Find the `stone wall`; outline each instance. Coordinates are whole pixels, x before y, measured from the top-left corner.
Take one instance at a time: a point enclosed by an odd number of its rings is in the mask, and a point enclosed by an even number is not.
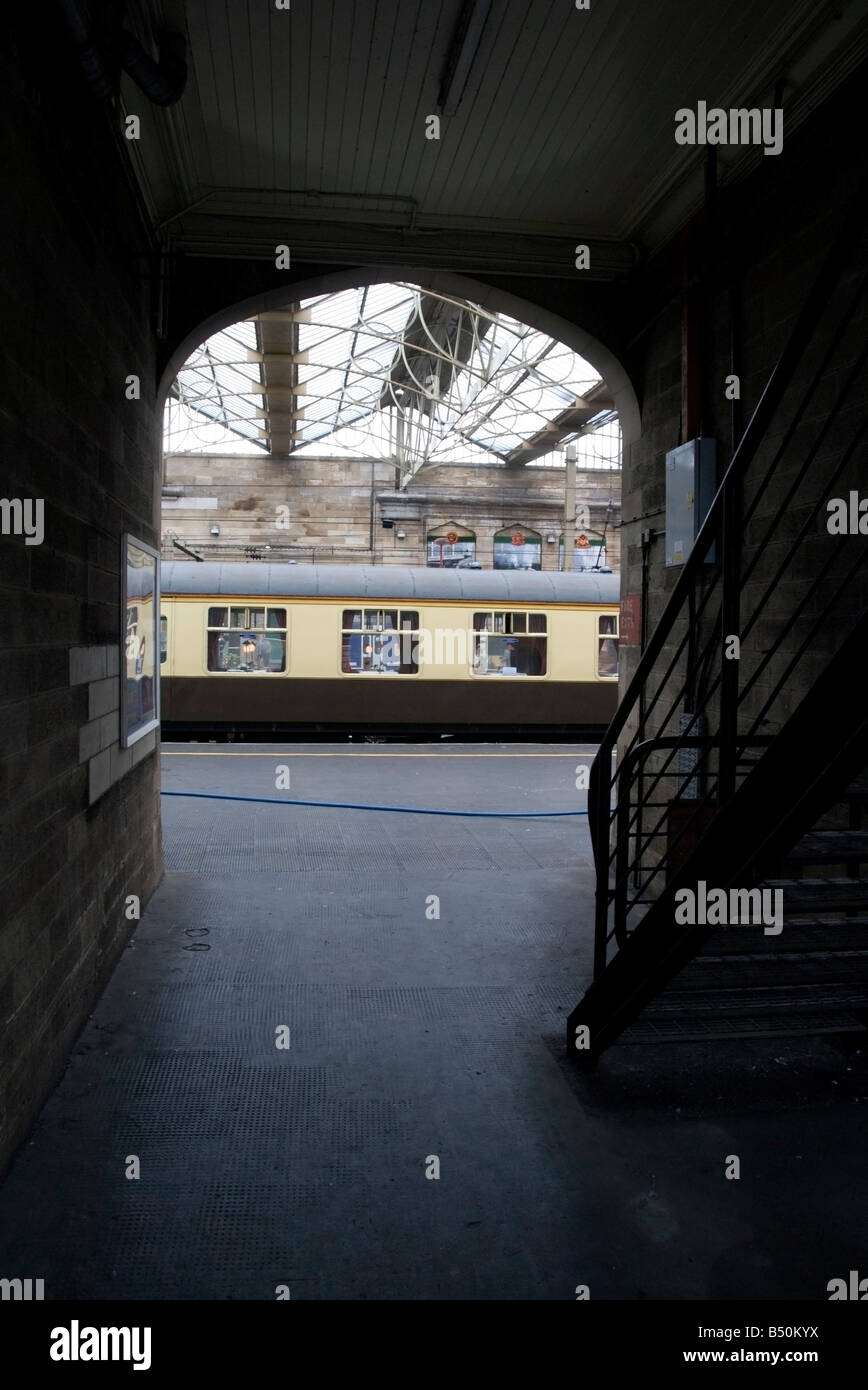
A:
[[[628,364],[642,401],[643,431],[624,456],[622,600],[639,611],[645,590],[647,633],[652,634],[683,571],[665,564],[665,453],[698,434],[716,439],[721,477],[766,387],[866,168],[865,144],[858,137],[864,80],[855,79],[820,110],[774,158],[764,158],[745,182],[720,192],[703,217],[632,280],[637,317],[636,344]],[[863,204],[861,242],[837,264],[841,277],[743,481],[740,515],[752,510],[733,547],[744,582],[735,634],[740,639],[738,728],[741,735],[771,736],[782,727],[822,673],[867,600],[863,537],[828,534],[826,500],[865,487],[865,440],[848,458],[848,449],[868,417],[868,375],[858,359],[868,340],[868,310],[860,283],[868,265],[868,233]],[[705,711],[712,732],[718,724],[723,653],[716,587],[704,615],[691,623],[695,680],[691,697],[679,692],[687,661],[675,652],[688,633],[689,610],[684,608],[646,687],[651,712],[642,735],[677,734],[679,714]],[[684,279],[690,283],[697,316],[693,363],[697,386],[695,419],[685,420],[683,394]],[[622,695],[641,660],[637,622],[631,643],[622,632],[620,676]],[[831,429],[827,423],[834,403],[846,387],[847,407]],[[677,779],[669,776],[655,794],[662,802],[676,795]],[[720,571],[715,564],[698,586],[697,607]],[[622,751],[637,731],[636,707],[618,743]],[[727,398],[733,375],[738,379],[740,398]],[[646,765],[663,768],[662,752]]]
[[[135,925],[133,898],[144,906],[161,873],[158,761],[154,737],[122,751],[118,741],[121,535],[126,531],[155,545],[159,499],[158,434],[147,256],[107,122],[59,31],[37,9],[11,23],[2,53],[4,124],[4,180],[16,191],[17,213],[7,215],[8,243],[0,274],[0,376],[16,390],[4,393],[0,415],[1,492],[7,501],[43,501],[44,537],[5,525],[0,540],[0,1033],[0,1171],[31,1125]],[[124,397],[128,373],[142,381],[139,401]]]
[[[477,534],[477,560],[488,568],[493,563],[493,537],[497,531],[518,526],[541,534],[543,569],[558,569],[558,540],[563,526],[564,470],[555,468],[509,468],[498,465],[427,465],[401,493],[395,490],[394,466],[380,462],[302,457],[286,460],[247,455],[169,455],[164,460],[163,558],[184,558],[172,540],[174,536],[207,558],[244,559],[244,547],[269,548],[274,560],[290,556],[302,561],[425,564],[427,533],[450,521]],[[577,470],[576,507],[586,507],[590,535],[596,539],[606,526],[607,562],[616,572],[620,562],[620,470]],[[219,526],[219,536],[212,536],[211,527]]]
[[[631,287],[635,303],[637,344],[627,362],[642,402],[642,435],[624,451],[622,595],[639,595],[642,589],[643,533],[651,533],[647,545],[648,632],[652,631],[682,571],[664,564],[665,454],[698,432],[717,440],[720,475],[730,462],[735,445],[761,396],[867,163],[863,144],[858,137],[864,78],[855,77],[785,145],[781,156],[763,159],[748,180],[718,194],[715,206],[692,228],[690,274],[694,282],[700,322],[698,367],[700,410],[696,429],[686,434],[682,410],[682,254],[689,238],[681,237],[634,277]],[[834,314],[829,313],[794,382],[767,444],[775,445],[797,408],[823,352],[833,345],[839,352],[810,408],[808,422],[822,427],[823,416],[866,334],[864,303],[844,345],[837,345]],[[792,471],[786,468],[765,494],[756,516],[769,520],[783,503]],[[773,627],[785,618],[795,600],[784,588],[770,596],[765,618]],[[865,240],[845,272],[841,305],[855,292],[858,266],[865,273]],[[638,648],[622,645],[621,682],[629,682],[639,658]],[[806,572],[820,572],[816,546],[825,528],[820,524],[804,552]],[[868,408],[868,383],[864,379],[849,403],[851,421]],[[823,449],[794,502],[803,506],[823,465]],[[728,400],[726,386],[731,372],[739,376],[740,400]],[[744,536],[746,554],[754,543],[755,527]],[[805,451],[810,443],[796,440],[795,454]]]

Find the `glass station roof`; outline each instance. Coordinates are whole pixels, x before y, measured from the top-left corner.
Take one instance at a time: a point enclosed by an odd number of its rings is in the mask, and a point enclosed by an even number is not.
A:
[[[180,370],[167,404],[164,443],[167,452],[268,452],[274,455],[360,456],[395,459],[405,481],[427,462],[561,462],[554,447],[578,439],[582,467],[619,467],[617,419],[608,390],[593,367],[565,345],[526,325],[463,300],[433,293],[407,283],[388,283],[311,298],[233,325],[202,342]]]

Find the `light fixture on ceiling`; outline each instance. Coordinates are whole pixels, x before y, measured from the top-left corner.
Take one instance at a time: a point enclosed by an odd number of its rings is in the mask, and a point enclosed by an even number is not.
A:
[[[396,532],[396,538],[402,540],[406,538],[406,532],[402,529],[398,529]]]
[[[556,540],[555,535],[550,533],[546,538],[548,544],[554,544]]]
[[[461,100],[492,4],[492,0],[465,0],[446,57],[442,72],[437,106],[445,117],[454,114]]]
[[[220,536],[220,529],[219,525],[215,524],[210,527],[210,534],[213,536]]]

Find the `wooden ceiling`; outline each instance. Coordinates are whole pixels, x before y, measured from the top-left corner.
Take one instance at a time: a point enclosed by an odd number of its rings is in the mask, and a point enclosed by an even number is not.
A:
[[[284,241],[299,260],[489,269],[505,273],[570,274],[577,243],[591,246],[590,275],[601,280],[617,276],[672,235],[702,202],[704,150],[674,143],[675,111],[703,100],[716,106],[769,106],[783,104],[785,138],[868,55],[868,0],[762,0],[590,0],[590,10],[577,10],[572,0],[495,0],[469,7],[484,26],[452,115],[437,106],[464,0],[292,0],[288,11],[266,0],[140,0],[128,6],[128,21],[147,44],[162,24],[186,30],[191,73],[183,99],[170,109],[155,107],[125,78],[124,108],[142,115],[142,137],[130,150],[155,221],[173,245],[198,254],[262,255]],[[756,148],[720,148],[719,175],[725,183],[765,157]],[[440,140],[426,139],[426,118],[440,113]]]

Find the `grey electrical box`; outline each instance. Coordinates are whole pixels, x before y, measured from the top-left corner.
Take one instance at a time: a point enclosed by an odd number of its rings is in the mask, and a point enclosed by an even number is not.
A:
[[[666,507],[665,566],[682,566],[692,550],[696,535],[707,513],[717,489],[716,443],[713,438],[697,438],[680,446],[666,454]],[[714,563],[716,547],[712,545],[706,557],[707,562]]]

